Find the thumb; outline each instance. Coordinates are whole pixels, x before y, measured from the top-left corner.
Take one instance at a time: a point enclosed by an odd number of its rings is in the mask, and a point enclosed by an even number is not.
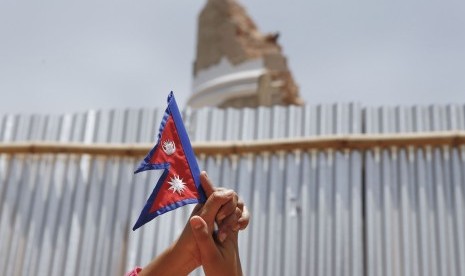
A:
[[[214,262],[218,258],[219,254],[212,236],[208,230],[207,223],[199,216],[193,216],[190,220],[190,224],[193,234],[195,240],[199,249],[202,263],[210,262]]]

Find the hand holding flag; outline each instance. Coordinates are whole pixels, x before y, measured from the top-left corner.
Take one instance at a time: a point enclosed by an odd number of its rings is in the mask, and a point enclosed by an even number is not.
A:
[[[237,194],[232,190],[214,187],[205,172],[200,173],[200,180],[202,188],[206,192],[207,200],[204,204],[198,204],[194,209],[189,220],[179,238],[163,252],[159,255],[140,271],[138,275],[142,276],[149,275],[169,276],[174,275],[187,275],[202,264],[207,275],[227,275],[242,275],[240,262],[238,253],[237,236],[237,231],[246,228],[249,222],[249,214],[246,207],[243,202],[239,200]],[[215,240],[213,237],[213,224],[216,222],[219,226],[219,234]],[[223,233],[228,233],[227,237],[221,243],[219,237]]]

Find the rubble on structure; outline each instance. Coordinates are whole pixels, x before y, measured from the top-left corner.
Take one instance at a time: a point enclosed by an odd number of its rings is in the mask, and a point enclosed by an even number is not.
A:
[[[236,65],[252,59],[262,59],[268,73],[267,80],[261,80],[257,98],[251,97],[247,99],[232,99],[222,104],[223,107],[232,106],[238,107],[244,105],[248,106],[267,105],[302,105],[304,101],[300,98],[298,88],[287,65],[286,57],[282,53],[282,49],[278,42],[279,34],[262,34],[244,8],[236,0],[208,0],[199,16],[198,27],[197,54],[193,69],[195,77],[199,71],[201,71],[219,63],[222,58],[226,57],[232,65]]]

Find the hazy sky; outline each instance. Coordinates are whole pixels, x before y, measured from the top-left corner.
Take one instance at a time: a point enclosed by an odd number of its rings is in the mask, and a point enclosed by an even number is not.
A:
[[[183,108],[190,93],[192,65],[195,56],[197,15],[206,0],[175,1],[171,0],[135,0],[130,1],[106,0],[54,1],[0,0],[0,113],[61,113],[103,108],[146,107],[164,107],[166,95],[173,89],[178,102]],[[357,102],[367,105],[398,104],[465,103],[465,0],[381,1],[241,0],[262,32],[281,32],[279,39],[304,99],[309,103]]]

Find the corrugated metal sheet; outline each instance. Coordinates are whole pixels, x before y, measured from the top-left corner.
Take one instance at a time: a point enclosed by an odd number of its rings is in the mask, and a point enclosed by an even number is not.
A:
[[[200,167],[206,170],[217,185],[234,188],[242,196],[252,212],[252,223],[240,236],[240,247],[245,275],[465,275],[465,147],[460,148],[400,149],[343,152],[325,151],[263,153],[258,155],[198,157]],[[121,275],[135,265],[143,265],[169,245],[179,234],[187,220],[192,206],[168,213],[133,233],[131,228],[160,173],[150,172],[133,176],[132,172],[139,161],[131,158],[66,155],[0,155],[0,275]],[[248,140],[314,136],[332,134],[410,132],[465,129],[465,108],[461,106],[366,108],[351,103],[298,107],[280,107],[234,110],[203,109],[185,111],[185,122],[193,141]],[[156,139],[161,112],[154,110],[114,110],[59,116],[6,115],[0,118],[0,141],[43,140],[93,142],[150,142]],[[203,274],[198,269],[193,275]]]
[[[265,153],[261,155],[224,158],[201,158],[200,166],[206,169],[213,180],[223,186],[234,188],[244,199],[249,206],[253,215],[253,222],[247,231],[240,236],[240,247],[245,275],[359,275],[363,274],[361,208],[361,153],[339,153],[323,152]],[[293,107],[286,108],[282,107],[235,110],[202,109],[189,116],[189,123],[192,139],[196,141],[225,140],[245,140],[309,136],[333,134],[361,133],[361,110],[359,105],[324,105],[301,108]]]
[[[365,187],[366,205],[366,219],[367,275],[465,275],[465,230],[464,226],[465,212],[465,147],[458,148],[442,147],[444,148],[406,149],[374,150],[366,153]],[[459,130],[465,129],[465,112],[463,106],[452,105],[447,106],[380,108],[366,108],[366,133],[384,133]]]

